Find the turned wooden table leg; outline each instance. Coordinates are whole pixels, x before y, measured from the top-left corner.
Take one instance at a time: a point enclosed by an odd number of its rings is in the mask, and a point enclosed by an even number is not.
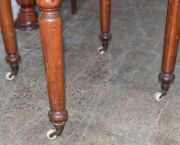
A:
[[[165,37],[163,54],[162,63],[162,71],[159,76],[162,88],[162,95],[160,96],[160,100],[162,96],[166,95],[167,92],[172,82],[174,81],[175,77],[174,73],[173,73],[175,68],[176,60],[178,49],[179,44],[180,28],[180,1],[178,0],[169,0],[168,5],[168,12],[167,17],[166,30]],[[158,99],[158,97],[156,98]]]
[[[76,14],[77,12],[77,0],[71,0],[71,2],[72,14]]]
[[[40,17],[39,15],[39,20],[41,36],[43,52],[45,67],[46,73],[46,77],[48,89],[48,93],[50,106],[49,117],[51,122],[52,121],[56,129],[56,132],[51,133],[51,131],[47,133],[48,138],[53,138],[54,136],[53,135],[57,136],[61,135],[62,132],[66,121],[67,121],[68,114],[65,108],[65,104],[64,85],[64,74],[63,70],[64,70],[63,50],[62,29],[62,22],[61,17],[58,12],[58,7],[61,3],[61,0],[37,0],[37,4],[40,6],[41,10]]]
[[[20,55],[19,57],[18,51],[16,37],[15,30],[12,13],[11,4],[10,0],[0,0],[0,22],[3,39],[6,53],[7,54],[6,59],[6,61],[10,64],[12,71],[12,73],[7,74],[6,77],[8,80],[12,80],[14,77],[14,75],[17,75],[18,69],[18,64],[20,60]]]
[[[102,42],[102,46],[103,47],[99,48],[99,52],[102,53],[104,53],[105,50],[106,52],[108,47],[109,41],[111,39],[110,28],[110,23],[111,19],[110,21],[111,13],[111,0],[100,0],[100,7],[101,23],[101,30],[100,39]]]
[[[15,26],[17,29],[26,30],[30,30],[38,28],[38,17],[36,12],[35,11],[35,4],[36,0],[16,0],[19,5],[21,6],[17,19],[15,21]]]

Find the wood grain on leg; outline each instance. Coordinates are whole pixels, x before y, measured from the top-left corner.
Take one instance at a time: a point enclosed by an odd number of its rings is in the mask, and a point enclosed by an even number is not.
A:
[[[43,52],[45,67],[46,73],[46,77],[48,89],[48,92],[50,107],[49,117],[51,121],[52,121],[58,132],[58,135],[61,135],[62,132],[68,115],[66,110],[65,109],[65,104],[64,83],[64,74],[63,70],[64,70],[63,50],[62,29],[62,21],[57,9],[61,2],[61,0],[37,0],[37,4],[41,7],[41,12],[39,18],[40,29],[41,35]]]
[[[178,0],[169,0],[168,3],[168,10],[167,19],[165,36],[164,47],[162,63],[162,73],[160,73],[159,77],[162,84],[162,90],[167,91],[169,88],[171,83],[174,81],[175,77],[174,73],[173,73],[175,68],[176,60],[178,49],[179,44],[180,28],[180,1]]]
[[[111,0],[100,0],[100,7],[101,23],[101,31],[100,38],[102,42],[102,46],[104,50],[105,51],[106,51],[108,47],[109,41],[111,38],[110,30],[111,14]]]
[[[16,75],[18,70],[18,64],[20,60],[20,57],[18,53],[17,42],[16,37],[14,24],[13,19],[12,13],[11,4],[10,0],[0,0],[0,22],[1,28],[3,39],[4,44],[6,53],[6,55],[7,53],[6,60],[10,65],[12,70],[12,74],[13,72],[15,76]]]

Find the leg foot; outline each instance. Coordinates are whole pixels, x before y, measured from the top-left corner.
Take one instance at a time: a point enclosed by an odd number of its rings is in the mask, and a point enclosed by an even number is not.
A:
[[[161,101],[165,95],[166,95],[169,89],[171,84],[172,84],[175,78],[175,75],[174,74],[160,73],[159,78],[159,79],[161,83],[161,91],[160,91],[156,93],[155,94],[154,96],[157,101]]]
[[[67,111],[58,112],[54,112],[50,111],[49,114],[49,120],[52,122],[55,129],[50,129],[47,133],[47,137],[51,140],[57,139],[56,138],[57,136],[61,136],[62,133],[64,129],[65,123],[67,120],[68,115]]]
[[[102,43],[102,46],[98,48],[98,50],[100,54],[104,54],[107,50],[108,49],[109,41],[110,41],[112,36],[111,35],[110,33],[101,33],[103,34],[99,34],[101,35],[99,36]]]
[[[18,54],[14,55],[12,55],[8,54],[6,58],[7,63],[9,63],[11,68],[11,72],[7,72],[6,75],[6,79],[10,81],[13,80],[14,80],[14,79],[18,72],[19,67],[19,63],[21,59],[21,58]]]

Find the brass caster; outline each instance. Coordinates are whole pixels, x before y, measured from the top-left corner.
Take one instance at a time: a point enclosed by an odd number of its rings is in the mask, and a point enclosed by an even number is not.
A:
[[[58,132],[54,129],[50,129],[47,133],[47,138],[50,140],[55,140],[57,138],[57,134],[55,133]]]
[[[162,101],[167,92],[168,91],[158,91],[160,92],[156,92],[154,96],[155,98],[158,102]]]
[[[47,133],[47,138],[50,140],[54,140],[58,137],[56,136],[61,136],[62,132],[64,128],[65,122],[64,122],[60,124],[56,123],[53,123],[53,124],[56,129],[50,129]]]
[[[6,80],[10,81],[14,80],[15,76],[15,74],[11,72],[7,72],[6,75]]]
[[[106,51],[105,50],[102,46],[98,48],[98,50],[99,54],[103,55]]]
[[[163,100],[163,93],[161,92],[156,92],[154,96],[157,101],[159,102]]]

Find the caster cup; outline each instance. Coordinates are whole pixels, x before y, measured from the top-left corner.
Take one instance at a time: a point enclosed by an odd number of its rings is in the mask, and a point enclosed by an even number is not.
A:
[[[55,140],[57,137],[56,132],[58,132],[54,129],[50,129],[47,133],[47,138],[50,140]]]
[[[157,101],[159,102],[163,100],[164,94],[161,92],[156,92],[154,96]]]
[[[105,53],[105,51],[103,47],[102,46],[98,48],[99,55],[100,53],[101,55]]]
[[[14,80],[15,76],[12,72],[8,72],[7,74],[6,72],[6,80],[10,81]]]

